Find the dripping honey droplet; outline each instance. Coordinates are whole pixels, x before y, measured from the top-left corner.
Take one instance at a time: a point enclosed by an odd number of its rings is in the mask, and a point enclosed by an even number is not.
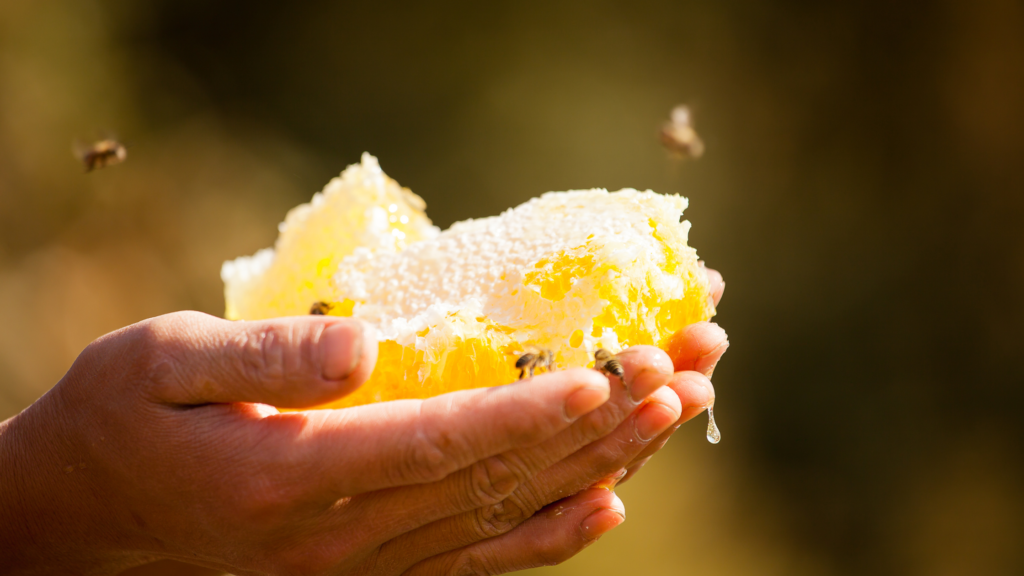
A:
[[[718,444],[722,437],[715,421],[713,408],[715,403],[713,402],[707,407],[708,418],[708,422],[706,434],[706,437],[709,443]]]

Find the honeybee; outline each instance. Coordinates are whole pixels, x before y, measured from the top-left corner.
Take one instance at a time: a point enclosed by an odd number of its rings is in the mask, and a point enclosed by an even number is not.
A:
[[[523,379],[528,370],[530,377],[534,376],[535,367],[544,367],[548,372],[553,371],[554,365],[553,352],[549,349],[541,348],[533,352],[525,353],[518,358],[515,367],[520,370],[519,380]]]
[[[594,368],[599,371],[617,376],[621,379],[624,377],[624,370],[619,360],[612,353],[602,348],[596,350],[594,354],[595,362]]]
[[[112,139],[105,139],[96,142],[90,146],[76,150],[76,155],[84,165],[86,172],[90,172],[95,169],[118,164],[122,162],[126,159],[126,148],[119,141]]]
[[[312,304],[309,314],[312,315],[327,315],[335,306],[334,304],[322,301],[317,301]]]
[[[660,132],[660,137],[663,144],[674,155],[681,158],[699,158],[704,152],[704,144],[692,126],[690,109],[684,105],[679,105],[672,110],[670,121],[663,126]]]

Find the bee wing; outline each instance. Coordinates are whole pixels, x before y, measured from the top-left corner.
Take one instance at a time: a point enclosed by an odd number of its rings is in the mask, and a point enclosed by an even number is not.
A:
[[[101,142],[112,144],[114,149],[117,150],[117,156],[120,160],[124,160],[126,156],[126,149],[129,145],[133,145],[133,141],[120,139],[115,131],[105,128],[96,132],[98,136],[96,142],[91,146],[94,147]]]
[[[526,353],[519,357],[516,362],[515,367],[520,369],[530,364],[534,359],[535,355],[530,353]]]
[[[545,368],[550,372],[554,370],[554,353],[549,349],[545,349]]]
[[[679,126],[689,126],[691,123],[691,113],[689,107],[685,105],[678,105],[672,109],[670,117],[672,124]]]

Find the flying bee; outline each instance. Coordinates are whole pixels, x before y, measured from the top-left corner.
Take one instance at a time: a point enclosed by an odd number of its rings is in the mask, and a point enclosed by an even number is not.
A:
[[[679,158],[699,158],[704,152],[704,144],[692,126],[691,114],[689,108],[683,104],[672,109],[670,121],[661,128],[660,135],[663,146]]]
[[[620,362],[614,355],[605,349],[601,348],[596,350],[594,354],[595,362],[594,368],[599,371],[617,376],[621,379],[624,377],[624,371]]]
[[[544,367],[549,372],[553,371],[554,367],[554,362],[553,353],[550,349],[540,348],[533,352],[525,353],[518,358],[515,367],[520,370],[519,380],[523,379],[528,370],[530,377],[534,376],[535,367]]]
[[[83,164],[85,168],[85,172],[90,172],[95,169],[115,165],[123,162],[126,158],[126,149],[122,143],[110,138],[98,141],[91,145],[83,148],[79,147],[76,151],[76,155]]]
[[[334,304],[322,301],[317,301],[312,304],[309,314],[312,315],[327,315],[335,306]]]

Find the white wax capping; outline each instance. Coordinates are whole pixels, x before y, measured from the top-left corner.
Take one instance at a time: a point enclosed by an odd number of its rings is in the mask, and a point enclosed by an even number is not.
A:
[[[561,252],[591,253],[615,270],[631,272],[629,277],[642,279],[664,299],[681,297],[686,285],[682,278],[663,272],[667,256],[664,243],[652,227],[671,225],[674,236],[685,242],[690,223],[677,223],[688,202],[684,197],[627,189],[612,193],[600,189],[544,194],[500,215],[460,222],[433,238],[414,243],[399,252],[357,250],[342,260],[333,281],[337,300],[350,299],[356,302],[355,315],[379,325],[383,338],[412,343],[412,334],[429,327],[456,325],[470,332],[481,329],[477,317],[530,334],[563,334],[594,318],[606,303],[595,296],[602,282],[614,282],[615,276],[579,277],[565,296],[555,301],[540,298],[541,286],[524,284],[526,278],[545,258],[554,261]],[[614,331],[606,330],[599,340],[614,339]],[[587,333],[588,348],[596,340]]]

